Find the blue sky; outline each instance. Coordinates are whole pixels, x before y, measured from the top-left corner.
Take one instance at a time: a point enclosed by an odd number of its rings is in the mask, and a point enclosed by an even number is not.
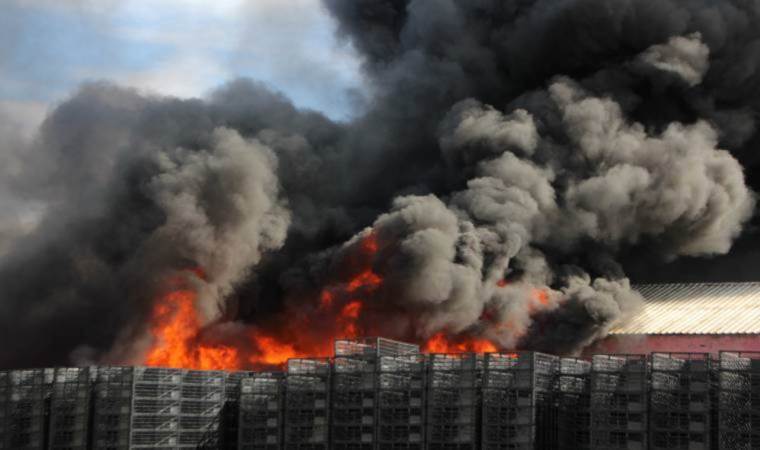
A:
[[[0,0],[0,210],[0,258],[14,238],[32,230],[44,213],[45,204],[15,196],[5,183],[20,175],[24,143],[34,138],[39,125],[50,110],[73,93],[81,82],[105,79],[149,93],[187,98],[202,97],[225,81],[242,76],[254,78],[289,96],[297,106],[319,110],[338,120],[351,118],[358,93],[364,91],[358,58],[349,45],[334,38],[334,22],[322,8],[319,0]]]
[[[299,106],[320,110],[337,119],[351,117],[353,92],[363,89],[358,60],[351,47],[333,36],[334,23],[316,0],[4,0],[0,4],[0,109],[15,111],[15,119],[30,130],[51,106],[64,99],[81,83],[88,80],[106,79],[148,92],[183,97],[202,96],[225,81],[240,76],[255,78],[285,93]]]

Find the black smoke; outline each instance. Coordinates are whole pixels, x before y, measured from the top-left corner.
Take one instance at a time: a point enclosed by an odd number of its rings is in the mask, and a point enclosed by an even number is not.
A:
[[[22,143],[3,127],[0,147],[15,163],[0,170],[4,196],[40,206],[39,224],[0,232],[0,366],[61,364],[84,359],[127,361],[137,355],[151,301],[166,276],[202,265],[208,273],[199,305],[208,321],[267,324],[287,307],[309,302],[369,233],[377,237],[381,248],[372,268],[386,280],[372,298],[389,317],[407,318],[377,330],[405,338],[424,338],[440,330],[488,337],[506,347],[577,350],[636,308],[639,300],[625,274],[635,281],[756,278],[750,262],[759,249],[752,213],[758,177],[756,117],[760,106],[760,1],[591,0],[533,1],[463,0],[325,0],[325,6],[337,21],[337,32],[359,51],[371,95],[364,110],[348,123],[334,122],[318,112],[298,109],[286,98],[250,80],[234,80],[204,99],[186,100],[145,95],[104,82],[84,85],[49,115],[32,143]]]

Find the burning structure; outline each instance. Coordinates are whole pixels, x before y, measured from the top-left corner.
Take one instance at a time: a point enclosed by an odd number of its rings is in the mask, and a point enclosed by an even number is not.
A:
[[[353,118],[342,122],[295,106],[289,99],[252,80],[233,80],[202,99],[180,99],[142,93],[103,82],[86,84],[51,111],[33,140],[1,139],[0,194],[35,210],[35,219],[22,227],[0,227],[0,368],[78,365],[82,369],[40,369],[2,373],[6,447],[85,445],[167,447],[238,444],[322,448],[499,448],[504,440],[528,447],[556,441],[552,430],[578,446],[706,445],[705,430],[718,442],[754,447],[755,356],[723,353],[711,367],[713,402],[699,401],[699,358],[614,356],[566,360],[609,332],[644,336],[655,323],[666,333],[679,332],[657,321],[659,287],[633,289],[625,271],[640,261],[686,261],[727,254],[753,216],[756,187],[744,169],[756,163],[760,93],[760,10],[753,1],[607,0],[519,1],[323,0],[341,35],[359,53],[368,88]],[[657,405],[678,401],[678,433],[653,428],[647,401],[653,394]],[[355,353],[352,338],[381,335],[410,344]],[[679,294],[661,304],[702,308],[696,299]],[[328,359],[335,338],[348,338],[351,344]],[[683,414],[693,404],[713,413]],[[728,333],[754,333],[756,322]],[[680,338],[643,337],[653,345]],[[735,301],[752,301],[752,295],[736,293]],[[732,414],[720,413],[731,403],[739,405]],[[723,295],[704,297],[716,305]],[[690,341],[676,351],[695,350]]]
[[[104,367],[37,369],[0,372],[0,448],[32,450],[61,449],[177,449],[308,450],[351,449],[381,450],[512,449],[755,449],[760,443],[760,430],[756,422],[760,399],[760,353],[722,352],[716,359],[705,353],[653,353],[649,355],[595,355],[590,361],[535,352],[424,354],[415,345],[379,338],[336,341],[333,358],[290,358],[284,372],[230,372],[140,367]]]

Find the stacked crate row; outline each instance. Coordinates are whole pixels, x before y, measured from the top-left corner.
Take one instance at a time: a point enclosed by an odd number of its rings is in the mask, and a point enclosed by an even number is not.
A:
[[[560,358],[558,379],[555,385],[557,412],[558,416],[557,425],[557,448],[561,450],[589,450],[591,445],[590,430],[591,421],[590,416],[590,379],[591,363],[582,359],[572,358]]]
[[[130,441],[131,448],[194,448],[203,440],[217,423],[224,401],[224,373],[220,371],[202,371],[175,369],[137,367],[134,371],[131,436]]]
[[[710,447],[712,370],[709,354],[699,353],[654,353],[651,357],[650,410],[650,449],[706,449]]]
[[[92,438],[93,448],[113,450],[129,450],[129,436],[130,432],[134,368],[128,367],[98,367],[94,374],[93,402]]]
[[[217,441],[216,447],[220,449],[230,450],[234,450],[239,448],[238,440],[240,436],[239,423],[240,425],[240,403],[242,395],[242,386],[245,380],[255,375],[255,372],[245,371],[225,372],[224,402],[219,419],[219,424],[220,430]]]
[[[332,448],[336,450],[373,450],[375,442],[375,414],[377,381],[376,368],[377,358],[373,355],[360,355],[352,356],[336,356],[333,361],[331,420]]]
[[[182,374],[182,386],[181,395],[182,401],[180,409],[180,445],[192,447],[203,439],[209,442],[215,442],[218,449],[220,440],[221,413],[226,401],[225,394],[225,385],[226,373],[221,371],[184,370]]]
[[[760,353],[723,352],[715,362],[706,354],[596,355],[591,362],[530,352],[474,354],[421,354],[416,346],[375,338],[368,340],[343,340],[336,343],[336,357],[290,359],[286,373],[223,372],[152,368],[94,367],[0,371],[0,449],[96,449],[123,450],[134,448],[240,448],[248,450],[410,450],[533,449],[540,448],[579,449],[760,449]]]
[[[721,352],[718,364],[718,441],[720,450],[747,450],[760,448],[760,352]]]
[[[447,354],[428,354],[425,418],[426,440],[426,448],[433,450],[471,450],[479,448],[480,435],[479,422],[481,404],[480,399],[483,365],[483,356],[475,353]]]
[[[276,450],[281,448],[282,442],[281,432],[283,423],[283,373],[255,373],[251,376],[241,379],[239,405],[239,436],[238,441],[240,450]]]
[[[285,386],[284,448],[290,450],[327,450],[329,446],[329,429],[331,365],[329,358],[310,358],[288,359]]]
[[[359,357],[363,356],[368,357],[395,356],[419,354],[420,350],[418,345],[379,337],[360,337],[362,338],[340,339],[334,340],[334,356],[339,357],[343,356],[350,357]]]
[[[48,421],[49,427],[49,449],[84,450],[88,449],[88,424],[90,415],[91,395],[90,369],[86,368],[59,368],[55,370],[50,399],[49,417]]]
[[[554,413],[552,392],[558,369],[559,357],[535,352],[520,352],[518,353],[489,353],[485,355],[485,372],[482,393],[482,448],[489,450],[548,448],[556,443],[556,438],[551,431],[555,429],[556,417]]]
[[[591,449],[646,449],[648,441],[648,429],[647,404],[649,383],[648,362],[646,355],[595,355],[592,359],[591,384],[591,428]]]
[[[179,418],[181,402],[181,371],[174,369],[136,367],[134,371],[134,379],[132,397],[132,411],[130,433],[131,448],[149,448],[172,447],[179,445]]]
[[[423,445],[423,409],[425,378],[425,361],[422,354],[405,354],[396,356],[380,356],[378,367],[378,385],[376,423],[376,438],[378,450],[421,450]]]
[[[48,416],[51,388],[55,373],[55,369],[31,369],[27,370],[16,370],[5,373],[5,398],[2,406],[4,419],[4,433],[0,438],[0,447],[7,449],[21,450],[42,449],[47,445],[46,439],[48,428]]]
[[[10,421],[9,416],[6,410],[7,404],[7,399],[9,395],[9,388],[8,384],[9,372],[5,371],[0,371],[0,450],[4,450],[9,448],[7,438],[9,431]]]
[[[390,443],[401,441],[400,435],[414,434],[408,429],[410,423],[394,423],[397,416],[409,416],[409,404],[387,403],[402,398],[394,395],[399,393],[398,388],[409,390],[403,382],[409,375],[402,373],[400,379],[387,370],[405,362],[412,363],[419,360],[419,346],[383,338],[374,338],[342,339],[335,341],[334,346],[331,410],[331,441],[333,449],[374,450],[381,439],[387,447]],[[382,409],[379,401],[382,397],[385,406],[395,406],[395,410],[386,407]],[[421,417],[417,415],[417,421],[418,433],[421,433]],[[416,399],[421,402],[421,395]],[[418,435],[417,442],[422,441]]]

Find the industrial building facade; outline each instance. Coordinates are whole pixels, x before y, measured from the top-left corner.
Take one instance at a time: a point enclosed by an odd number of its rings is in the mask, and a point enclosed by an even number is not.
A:
[[[720,351],[728,349],[736,351],[760,352],[760,282],[722,282],[718,283],[691,283],[645,284],[636,285],[635,289],[641,294],[644,300],[643,306],[632,317],[628,317],[609,330],[609,335],[587,349],[589,355],[596,353],[642,353],[659,352],[708,353],[717,356]]]
[[[559,357],[533,352],[501,353],[421,354],[417,346],[380,338],[335,341],[335,357],[290,359],[284,372],[230,372],[138,367],[91,367],[0,371],[0,449],[157,449],[222,448],[256,450],[349,450],[587,449],[760,449],[760,353],[723,352],[716,358],[704,353],[633,355],[595,355],[589,360]]]

